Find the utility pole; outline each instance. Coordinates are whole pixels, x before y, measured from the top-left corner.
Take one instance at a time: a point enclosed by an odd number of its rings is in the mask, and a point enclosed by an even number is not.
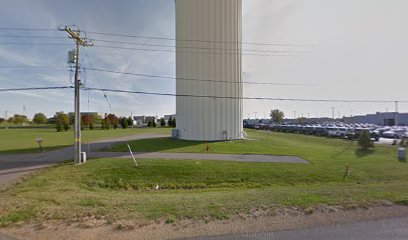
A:
[[[80,101],[80,89],[81,85],[80,74],[80,46],[86,47],[89,46],[93,46],[92,42],[88,41],[85,36],[85,38],[81,38],[80,33],[81,33],[78,27],[76,30],[74,30],[67,26],[63,27],[59,27],[59,30],[67,32],[69,34],[69,38],[73,39],[76,45],[75,54],[76,52],[74,59],[69,59],[70,63],[75,63],[75,84],[74,82],[75,96],[74,107],[75,111],[74,144],[74,163],[79,165],[82,161],[81,156],[81,124]]]

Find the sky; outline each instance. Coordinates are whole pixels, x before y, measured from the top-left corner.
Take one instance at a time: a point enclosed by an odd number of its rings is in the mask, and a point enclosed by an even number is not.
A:
[[[244,84],[244,96],[249,97],[367,100],[408,100],[408,60],[408,15],[404,13],[408,6],[408,2],[403,0],[243,0],[243,42],[286,44],[273,46],[247,45],[243,48],[267,51],[278,50],[291,51],[290,56],[243,56],[243,76],[245,81],[301,84],[292,86]],[[60,25],[76,25],[86,32],[102,32],[170,38],[175,37],[175,12],[173,0],[90,0],[86,1],[14,0],[3,1],[0,10],[0,27],[29,28],[56,28]],[[67,52],[73,48],[72,40],[61,38],[50,39],[9,37],[14,36],[33,36],[66,37],[67,33],[56,31],[20,31],[0,30],[0,67],[0,88],[38,87],[71,85],[72,75],[67,67]],[[95,39],[95,45],[81,50],[81,66],[118,71],[169,76],[175,77],[175,52],[161,52],[129,50],[97,47],[101,45],[140,48],[146,47],[100,42],[100,40],[110,40],[152,44],[174,45],[174,41],[141,39],[98,35],[88,33],[86,37]],[[275,101],[244,100],[244,118],[267,117],[271,109],[282,109],[287,117],[315,117],[332,116],[332,107],[336,116],[347,116],[394,110],[394,103],[318,103]],[[82,110],[102,113],[111,111],[119,116],[140,115],[159,116],[176,113],[174,97],[153,96],[119,93],[107,93],[108,102],[101,92],[85,92],[81,94]],[[50,116],[58,111],[73,112],[73,90],[47,90],[26,92],[0,93],[0,117],[17,113],[31,116],[38,111]],[[175,93],[175,79],[155,79],[83,70],[81,78],[88,87],[121,89],[135,91]],[[401,103],[398,108],[402,112],[408,112],[408,103]],[[14,68],[5,66],[31,66],[26,68]],[[9,43],[29,43],[29,45],[13,45]],[[67,45],[49,45],[44,43],[58,43]],[[151,47],[157,49],[170,49],[166,48]]]

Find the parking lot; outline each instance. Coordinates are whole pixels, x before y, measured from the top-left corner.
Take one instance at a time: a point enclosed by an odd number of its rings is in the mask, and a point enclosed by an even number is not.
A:
[[[289,123],[283,124],[251,124],[244,122],[244,127],[251,129],[268,130],[278,132],[283,132],[297,134],[313,135],[317,136],[326,137],[338,138],[352,140],[357,140],[364,131],[368,132],[373,141],[378,144],[384,144],[395,145],[400,143],[405,144],[408,142],[408,127],[404,126],[397,126],[387,127],[370,124],[350,124],[338,123],[316,124],[293,124]]]

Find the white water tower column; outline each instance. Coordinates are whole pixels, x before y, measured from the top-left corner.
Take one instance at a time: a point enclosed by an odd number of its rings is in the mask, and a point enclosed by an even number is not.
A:
[[[177,95],[176,106],[176,114],[177,128],[179,132],[179,138],[187,140],[216,141],[227,139],[241,139],[243,134],[242,98],[243,94],[242,75],[242,0],[176,0],[176,73],[177,77],[176,90]]]

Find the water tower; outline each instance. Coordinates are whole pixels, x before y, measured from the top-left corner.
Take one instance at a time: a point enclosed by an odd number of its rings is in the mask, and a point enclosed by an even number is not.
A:
[[[176,89],[177,96],[176,103],[176,116],[179,138],[185,140],[218,141],[228,139],[241,139],[243,134],[242,98],[243,94],[242,77],[242,0],[176,0],[176,74],[177,78]]]

